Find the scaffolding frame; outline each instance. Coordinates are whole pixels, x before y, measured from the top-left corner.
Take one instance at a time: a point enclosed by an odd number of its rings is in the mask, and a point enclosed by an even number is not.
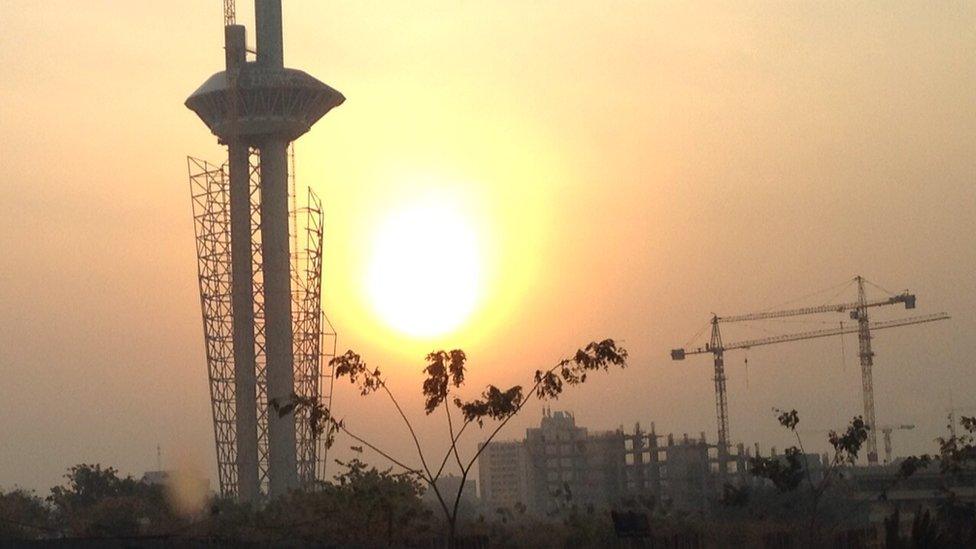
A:
[[[187,157],[198,264],[198,276],[208,373],[208,377],[215,437],[220,493],[224,496],[237,496],[237,476],[236,461],[237,453],[232,314],[231,307],[230,221],[229,210],[229,179],[225,166],[216,166],[199,159]]]
[[[306,401],[319,402],[320,396],[321,348],[321,298],[322,252],[324,227],[321,201],[312,190],[308,189],[306,206],[295,208],[292,212],[293,219],[304,215],[306,223],[303,234],[295,238],[298,248],[292,267],[292,293],[294,362],[296,395]],[[307,407],[300,407],[296,412],[296,432],[299,481],[305,488],[312,487],[316,478],[316,434],[312,432],[310,421],[311,410]]]
[[[236,421],[231,293],[231,270],[229,176],[226,164],[219,166],[188,156],[188,166],[198,261],[198,273],[218,467],[220,495],[233,497],[238,494]],[[289,205],[290,259],[293,336],[294,392],[297,397],[321,404],[332,410],[332,369],[330,361],[336,354],[337,334],[321,307],[324,234],[324,210],[320,199],[309,187],[304,205],[298,205],[295,189],[294,157],[290,154]],[[269,487],[268,465],[269,461],[268,416],[263,262],[262,258],[260,205],[261,199],[259,150],[251,148],[249,152],[249,186],[255,354],[259,485],[265,494]],[[304,489],[313,489],[317,481],[325,479],[327,446],[310,428],[310,408],[299,406],[295,414],[299,481]],[[299,217],[305,224],[299,230]]]
[[[320,325],[322,328],[320,334],[320,357],[319,362],[321,366],[319,375],[320,401],[332,414],[334,403],[334,367],[331,361],[337,354],[337,346],[338,338],[337,333],[332,323],[324,312],[322,312]],[[327,481],[328,457],[329,446],[328,441],[328,436],[322,436],[318,438],[316,478],[321,481]]]
[[[249,157],[249,177],[252,249],[251,250],[253,286],[252,298],[254,318],[255,361],[256,379],[258,451],[258,473],[259,485],[263,493],[268,493],[269,485],[269,450],[266,341],[265,333],[264,280],[263,270],[260,209],[261,199],[260,153],[258,149],[251,147]]]

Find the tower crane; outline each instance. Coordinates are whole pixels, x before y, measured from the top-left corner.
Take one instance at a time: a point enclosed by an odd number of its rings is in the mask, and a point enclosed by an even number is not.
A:
[[[883,433],[885,457],[884,464],[891,464],[893,456],[891,435],[894,430],[911,430],[915,429],[915,425],[911,424],[904,424],[894,426],[888,425],[880,427],[880,431]]]
[[[712,315],[711,323],[711,338],[704,348],[686,349],[682,348],[671,350],[672,360],[684,360],[687,355],[713,354],[719,460],[720,473],[726,473],[729,442],[729,428],[724,353],[732,350],[854,333],[859,335],[864,420],[868,428],[868,462],[873,465],[878,463],[877,441],[872,373],[874,355],[871,345],[871,331],[949,319],[949,315],[941,313],[877,322],[869,321],[867,309],[904,303],[905,309],[915,309],[916,295],[906,292],[877,300],[868,300],[864,289],[865,279],[858,275],[854,280],[858,287],[858,299],[852,302],[729,316]],[[857,321],[857,325],[795,333],[723,344],[720,324],[801,316],[829,312],[849,312],[850,317]]]

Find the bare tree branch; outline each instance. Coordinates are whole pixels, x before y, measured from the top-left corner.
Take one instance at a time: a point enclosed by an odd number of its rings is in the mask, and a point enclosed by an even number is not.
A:
[[[437,479],[433,477],[427,463],[418,438],[412,425],[393,394],[389,389],[384,381],[380,381],[380,385],[384,390],[393,403],[402,419],[406,425],[412,438],[426,475],[425,479],[433,490],[443,509],[447,514],[447,507],[438,487],[436,481]]]
[[[448,403],[446,399],[442,404],[445,410],[447,417],[449,429],[449,433],[452,442],[450,447],[454,455],[459,468],[463,469],[463,465],[460,458],[455,437],[453,426],[453,422]]]
[[[452,454],[452,450],[449,448],[445,454],[439,467],[437,472],[434,476],[435,479],[439,478],[445,467],[447,462]],[[471,422],[470,420],[466,420],[456,434],[452,438],[452,444],[457,444],[461,436]]]
[[[424,476],[424,472],[406,465],[386,452],[380,449],[366,440],[353,433],[340,422],[336,422],[340,430],[358,442],[376,452],[391,462],[410,473],[415,474],[426,480]]]

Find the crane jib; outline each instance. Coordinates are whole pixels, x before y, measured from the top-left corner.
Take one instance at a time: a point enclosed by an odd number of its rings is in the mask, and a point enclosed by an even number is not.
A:
[[[853,333],[857,333],[860,328],[856,325],[782,335],[758,339],[735,342],[724,345],[720,348],[714,348],[708,347],[689,350],[683,349],[675,349],[671,351],[672,360],[683,360],[686,355],[715,353],[738,349],[745,349],[760,346]],[[949,315],[945,313],[938,313],[934,314],[885,321],[871,322],[869,326],[871,330],[884,329],[950,319]]]
[[[715,317],[717,322],[728,323],[745,321],[762,320],[831,312],[843,312],[857,309],[883,306],[904,303],[906,309],[914,309],[916,304],[916,296],[905,291],[904,293],[875,301],[870,301],[863,304],[856,302],[828,305],[824,305],[776,311],[744,314],[721,317]]]

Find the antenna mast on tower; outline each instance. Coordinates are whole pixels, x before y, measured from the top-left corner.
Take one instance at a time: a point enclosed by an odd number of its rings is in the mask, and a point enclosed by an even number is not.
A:
[[[224,27],[235,25],[236,23],[236,4],[235,0],[224,0],[223,4],[224,18]]]

